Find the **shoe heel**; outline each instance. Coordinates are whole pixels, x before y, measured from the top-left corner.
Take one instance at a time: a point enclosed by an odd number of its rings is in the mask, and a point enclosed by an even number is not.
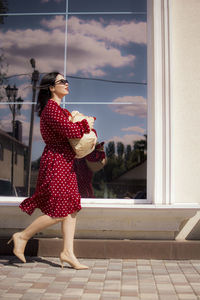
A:
[[[60,259],[61,267],[63,270],[64,266],[63,260]]]
[[[9,244],[13,241],[13,237],[11,237],[11,239],[6,243]]]

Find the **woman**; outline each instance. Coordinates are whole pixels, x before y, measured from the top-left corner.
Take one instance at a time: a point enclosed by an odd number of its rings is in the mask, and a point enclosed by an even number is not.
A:
[[[73,244],[77,212],[81,209],[80,198],[77,184],[76,175],[73,169],[73,163],[75,155],[67,139],[77,138],[81,138],[84,133],[88,133],[93,128],[94,118],[90,117],[88,121],[84,119],[80,122],[72,123],[69,119],[70,114],[67,110],[60,108],[61,99],[69,93],[68,87],[68,83],[60,73],[56,72],[52,72],[44,76],[41,81],[37,104],[38,112],[40,119],[40,126],[41,134],[46,145],[41,158],[40,167],[37,183],[36,190],[33,196],[24,200],[19,207],[30,216],[37,207],[45,214],[38,218],[22,232],[16,232],[8,242],[14,241],[14,247],[13,252],[21,261],[26,262],[24,255],[24,250],[28,240],[35,234],[47,227],[55,224],[61,222],[64,243],[63,250],[60,254],[60,261],[63,268],[63,262],[68,262],[74,269],[87,269],[88,267],[80,263],[75,256],[73,250]]]

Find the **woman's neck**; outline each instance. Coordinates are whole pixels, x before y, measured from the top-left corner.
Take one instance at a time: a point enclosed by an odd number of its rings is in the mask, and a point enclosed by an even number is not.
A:
[[[60,105],[62,98],[60,98],[56,95],[54,95],[51,99],[57,103],[59,105]]]

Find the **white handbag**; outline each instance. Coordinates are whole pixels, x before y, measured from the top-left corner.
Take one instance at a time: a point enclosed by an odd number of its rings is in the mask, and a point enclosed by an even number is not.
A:
[[[69,142],[71,146],[76,154],[75,158],[82,158],[86,156],[92,152],[95,148],[97,141],[97,137],[95,133],[91,129],[90,133],[84,133],[83,137],[81,138],[69,139]],[[71,115],[73,116],[68,119],[74,123],[80,121],[81,121],[84,119],[89,120],[87,119],[91,117],[85,116],[77,111],[72,111]]]
[[[93,173],[100,171],[103,167],[104,169],[104,167],[106,163],[106,159],[104,158],[101,160],[96,162],[90,161],[89,162],[86,158],[86,163],[89,169],[93,172],[95,172]]]

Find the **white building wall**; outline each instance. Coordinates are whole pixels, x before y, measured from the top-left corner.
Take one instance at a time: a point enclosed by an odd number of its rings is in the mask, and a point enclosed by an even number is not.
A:
[[[200,0],[170,0],[171,16],[171,71],[172,93],[171,105],[172,113],[172,173],[173,178],[172,182],[173,190],[172,198],[174,203],[200,203],[200,112],[200,16]]]

